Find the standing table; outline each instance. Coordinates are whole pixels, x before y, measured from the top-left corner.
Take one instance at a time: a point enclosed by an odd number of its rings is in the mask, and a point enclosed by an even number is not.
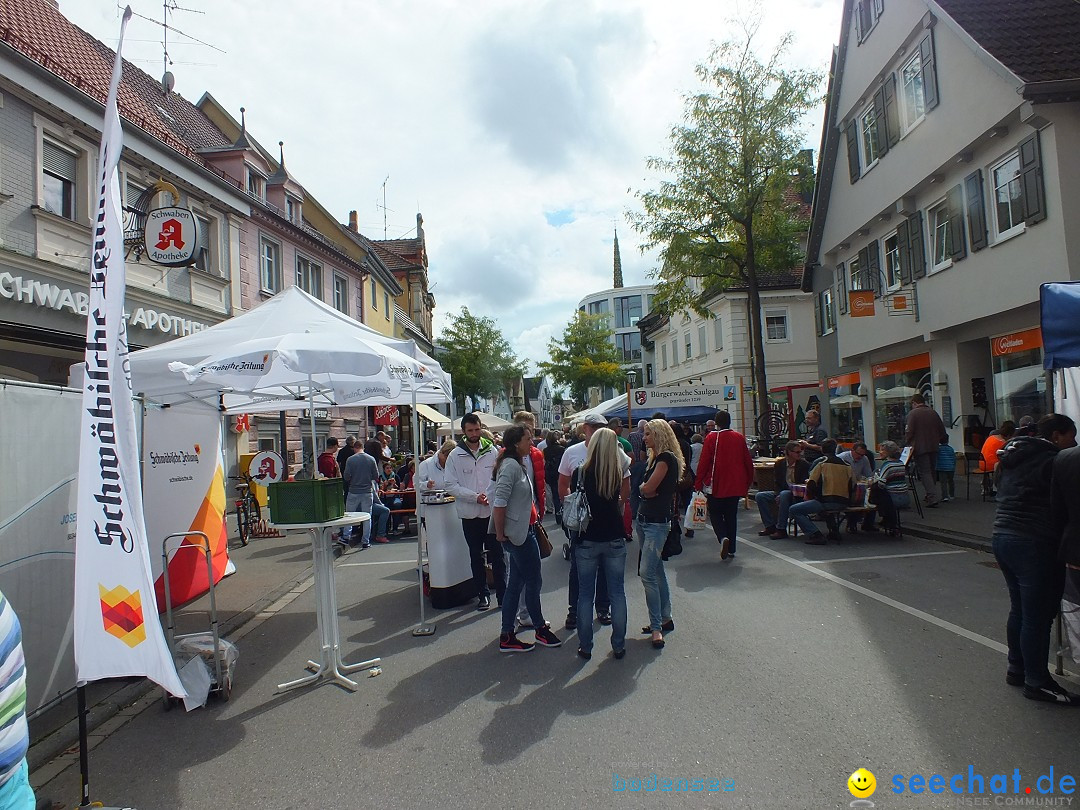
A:
[[[370,520],[370,514],[359,512],[346,512],[344,516],[331,521],[294,524],[274,524],[282,529],[308,529],[311,536],[318,626],[320,645],[320,661],[309,660],[307,668],[314,670],[313,674],[293,681],[278,685],[278,691],[283,692],[318,682],[326,677],[354,692],[359,685],[345,674],[377,666],[382,660],[378,658],[346,666],[341,659],[341,654],[337,614],[332,533],[334,528],[349,525],[356,525]]]

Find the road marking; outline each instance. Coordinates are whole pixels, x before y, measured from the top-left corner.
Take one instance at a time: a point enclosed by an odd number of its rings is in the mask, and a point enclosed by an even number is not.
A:
[[[1008,650],[1007,646],[982,635],[895,600],[815,567],[811,564],[794,558],[763,546],[758,543],[740,538],[740,544],[744,543],[755,549],[789,563],[801,569],[886,605],[992,650],[1007,654]]]
[[[384,565],[397,564],[395,565],[410,564],[415,565],[417,561],[414,559],[410,560],[405,560],[377,561],[349,563],[337,563],[335,567],[355,567],[371,565]]]
[[[969,552],[965,550],[956,550],[952,551],[942,551],[898,554],[890,555],[877,555],[861,557],[854,557],[831,559],[814,560],[804,561],[809,565],[825,564],[843,562],[856,562],[866,560],[874,560],[895,559],[916,557],[959,554],[964,554]]]

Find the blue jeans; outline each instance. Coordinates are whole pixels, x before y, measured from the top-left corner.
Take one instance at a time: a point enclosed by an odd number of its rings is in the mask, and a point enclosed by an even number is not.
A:
[[[571,553],[568,587],[568,612],[576,616],[579,615],[580,590],[580,578],[577,554]],[[610,612],[611,601],[605,576],[597,576],[598,569],[594,571],[593,584],[590,588],[590,593],[594,592],[596,613],[600,614]],[[581,615],[591,622],[592,611],[587,607]],[[572,548],[576,546],[579,541],[574,541]]]
[[[627,552],[625,538],[619,537],[606,541],[581,540],[574,546],[574,555],[577,561],[577,570],[579,581],[579,598],[576,612],[584,619],[577,626],[580,649],[590,653],[593,646],[593,623],[591,619],[591,609],[598,572],[602,566],[603,577],[610,600],[610,609],[612,620],[612,631],[611,648],[616,651],[624,649],[627,623],[627,611],[624,588],[624,575]]]
[[[390,513],[390,509],[380,502],[374,502],[374,495],[371,491],[367,493],[349,493],[346,502],[346,511],[353,512],[357,511],[369,513],[372,518],[362,525],[362,542],[365,546],[370,543],[371,532],[373,524],[377,524],[375,537],[382,537],[386,536]],[[342,535],[347,541],[351,538],[354,527],[343,527]]]
[[[1065,581],[1065,567],[1057,558],[1057,544],[1053,542],[994,533],[992,540],[994,553],[1009,590],[1011,607],[1007,622],[1008,668],[1011,673],[1024,675],[1025,685],[1038,688],[1052,681],[1048,669],[1051,628],[1053,620],[1059,609]]]
[[[777,530],[786,532],[788,520],[788,511],[792,505],[793,495],[790,490],[783,490],[777,494],[768,490],[757,492],[755,499],[761,520],[765,527],[773,526]]]
[[[661,555],[670,526],[670,522],[654,523],[643,522],[640,518],[635,522],[638,539],[641,544],[641,560],[639,566],[639,575],[644,586],[650,619],[650,626],[653,631],[661,631],[663,621],[672,619],[670,594],[663,561]]]
[[[529,614],[535,628],[541,628],[545,623],[541,609],[540,594],[542,583],[540,553],[534,529],[530,528],[523,545],[517,546],[510,542],[501,543],[509,557],[509,576],[504,595],[501,602],[502,616],[502,634],[514,633],[516,616],[520,597],[523,589]]]

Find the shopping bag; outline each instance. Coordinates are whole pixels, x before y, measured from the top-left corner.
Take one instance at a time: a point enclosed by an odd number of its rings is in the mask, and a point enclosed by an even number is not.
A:
[[[684,516],[683,527],[687,530],[693,530],[705,528],[707,524],[707,498],[701,491],[695,492],[689,503]]]

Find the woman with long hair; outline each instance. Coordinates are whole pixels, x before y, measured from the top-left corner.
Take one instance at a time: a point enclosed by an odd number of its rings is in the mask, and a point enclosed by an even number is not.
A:
[[[622,506],[629,499],[629,478],[623,475],[623,456],[615,433],[609,428],[600,428],[594,432],[589,442],[586,457],[580,472],[591,515],[590,523],[574,543],[579,588],[578,593],[577,616],[590,616],[598,570],[602,567],[611,603],[610,611],[612,628],[611,645],[615,659],[621,659],[625,654],[627,612],[624,588],[626,545]],[[593,642],[593,625],[590,620],[578,624],[579,656],[587,660],[591,657]]]
[[[661,555],[666,540],[673,511],[678,482],[683,475],[683,457],[677,440],[669,424],[664,419],[654,419],[647,422],[644,432],[644,442],[648,451],[645,476],[639,490],[641,498],[636,519],[636,529],[641,545],[641,558],[639,573],[645,589],[651,624],[642,631],[651,634],[653,647],[659,649],[665,645],[664,634],[674,629],[668,583]]]
[[[493,507],[489,529],[509,554],[510,564],[508,581],[502,600],[502,624],[499,647],[501,653],[530,652],[535,645],[517,638],[515,634],[515,620],[523,588],[527,608],[535,630],[535,642],[543,646],[557,647],[562,644],[543,617],[540,599],[542,581],[540,553],[534,527],[539,520],[525,466],[531,447],[531,432],[521,425],[514,425],[505,431],[502,442],[504,449],[496,464],[493,474],[494,484]]]

